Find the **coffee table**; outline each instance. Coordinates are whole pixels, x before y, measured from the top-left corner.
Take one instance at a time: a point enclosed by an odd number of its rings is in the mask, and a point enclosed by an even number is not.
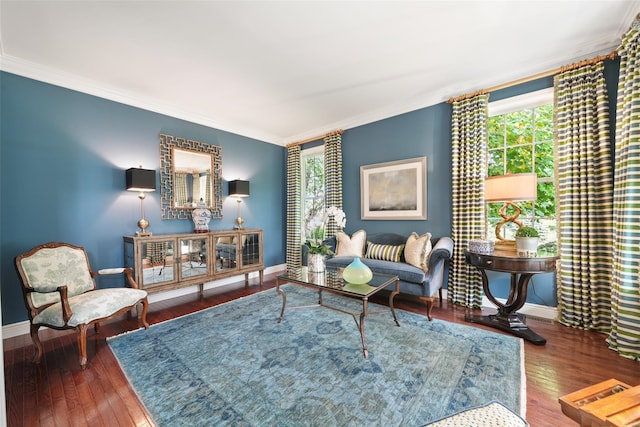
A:
[[[368,284],[352,284],[345,282],[342,276],[343,268],[327,268],[324,273],[310,273],[306,267],[298,268],[288,268],[286,273],[277,276],[276,283],[276,290],[283,298],[282,308],[278,322],[282,322],[286,306],[286,293],[280,288],[281,284],[289,283],[313,289],[318,291],[318,304],[303,306],[289,307],[289,309],[315,307],[320,306],[344,313],[352,315],[360,332],[363,349],[364,357],[368,359],[368,349],[365,334],[364,321],[367,315],[387,311],[387,310],[368,311],[368,298],[395,282],[395,288],[389,296],[389,309],[397,326],[400,326],[393,305],[394,298],[399,292],[399,280],[398,276],[374,273]],[[341,308],[328,305],[323,302],[323,292],[362,300],[362,312],[352,312]]]

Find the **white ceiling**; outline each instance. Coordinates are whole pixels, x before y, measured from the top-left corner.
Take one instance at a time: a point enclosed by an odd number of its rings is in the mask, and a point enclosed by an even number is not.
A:
[[[460,95],[512,81],[615,50],[640,8],[640,0],[570,1],[164,1],[0,1],[0,69],[279,145],[283,145],[337,129],[346,129],[435,104]]]

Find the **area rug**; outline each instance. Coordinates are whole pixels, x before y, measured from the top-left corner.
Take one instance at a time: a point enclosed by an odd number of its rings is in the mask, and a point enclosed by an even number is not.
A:
[[[133,388],[158,426],[419,426],[465,409],[497,400],[523,416],[526,401],[523,344],[520,339],[464,325],[446,322],[401,310],[396,310],[401,327],[396,326],[389,312],[370,314],[364,322],[370,359],[364,359],[358,327],[352,316],[322,307],[286,310],[282,323],[277,322],[283,300],[274,288],[199,312],[109,339],[109,344]],[[292,285],[285,285],[287,308],[317,303],[317,292]],[[323,302],[358,311],[362,302],[324,294]]]

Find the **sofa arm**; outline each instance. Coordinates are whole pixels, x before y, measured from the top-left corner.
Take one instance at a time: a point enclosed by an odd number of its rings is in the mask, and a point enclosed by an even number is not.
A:
[[[435,270],[439,263],[444,262],[452,258],[453,250],[453,240],[448,237],[441,237],[434,246],[429,256],[428,263],[428,271],[431,272]]]

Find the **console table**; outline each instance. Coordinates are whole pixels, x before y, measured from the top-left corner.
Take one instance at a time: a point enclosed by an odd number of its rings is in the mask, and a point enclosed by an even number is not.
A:
[[[514,253],[497,251],[492,255],[465,251],[465,261],[469,264],[478,268],[481,273],[484,293],[490,301],[498,307],[498,313],[494,315],[475,315],[467,314],[464,320],[493,327],[513,334],[537,345],[546,345],[546,340],[530,329],[525,323],[523,315],[516,313],[526,302],[528,282],[534,274],[552,272],[556,270],[556,262],[559,256],[524,257],[518,256]],[[486,270],[509,273],[511,275],[509,296],[505,304],[501,303],[493,296],[489,287],[489,282],[486,274]]]
[[[263,257],[263,230],[242,229],[240,230],[214,231],[206,233],[161,234],[143,237],[137,236],[124,236],[124,265],[133,269],[135,279],[139,286],[149,292],[159,292],[198,284],[202,295],[204,288],[204,283],[223,278],[245,274],[245,284],[248,284],[249,273],[259,271],[260,284],[262,287],[264,270]]]

